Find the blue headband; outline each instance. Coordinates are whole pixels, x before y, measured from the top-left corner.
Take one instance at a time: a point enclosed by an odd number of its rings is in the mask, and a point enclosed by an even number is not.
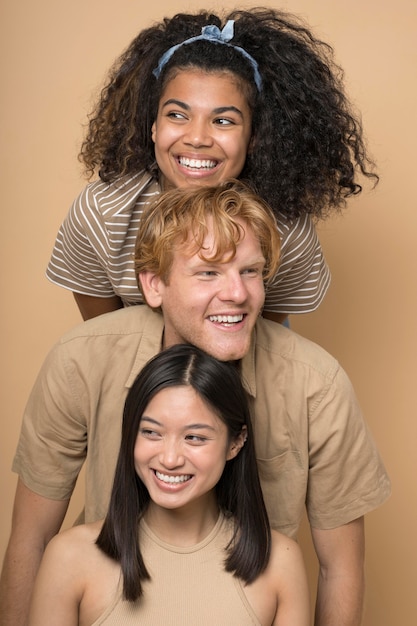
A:
[[[157,66],[153,71],[154,76],[158,79],[164,67],[177,49],[184,45],[200,40],[206,40],[232,47],[243,55],[250,63],[253,69],[255,82],[259,93],[262,88],[262,80],[259,71],[258,64],[253,57],[242,48],[228,43],[234,37],[234,20],[229,20],[221,31],[216,25],[209,25],[202,28],[201,35],[190,38],[181,43],[173,46],[166,51],[161,57]]]

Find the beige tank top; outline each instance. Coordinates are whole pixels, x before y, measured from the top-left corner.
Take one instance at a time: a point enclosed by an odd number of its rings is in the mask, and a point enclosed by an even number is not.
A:
[[[232,530],[231,523],[221,514],[215,526],[203,541],[192,547],[182,548],[167,544],[159,539],[143,521],[141,525],[141,545],[143,557],[151,577],[151,581],[144,581],[144,595],[136,602],[128,602],[122,599],[120,586],[115,599],[104,613],[92,626],[247,626],[261,626],[245,596],[241,581],[224,570],[225,547],[230,539]]]

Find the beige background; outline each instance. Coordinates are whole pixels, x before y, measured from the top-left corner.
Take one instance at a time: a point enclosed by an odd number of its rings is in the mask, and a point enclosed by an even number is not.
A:
[[[323,246],[333,273],[333,284],[319,312],[292,321],[293,328],[316,340],[338,357],[351,377],[393,481],[393,495],[389,502],[367,517],[367,590],[364,626],[412,626],[416,625],[417,535],[417,426],[415,402],[417,333],[416,328],[417,213],[414,193],[417,95],[417,5],[414,0],[398,0],[393,4],[380,0],[315,0],[294,0],[280,5],[304,16],[317,33],[334,45],[338,60],[345,69],[349,92],[361,111],[372,151],[379,164],[382,181],[377,190],[352,201],[343,216],[331,219],[320,228]],[[91,99],[112,61],[138,31],[154,20],[177,11],[200,9],[201,3],[166,0],[157,3],[128,0],[73,0],[65,3],[54,0],[3,0],[1,7],[1,184],[2,188],[1,267],[2,324],[1,351],[2,418],[0,447],[1,479],[0,557],[4,551],[9,531],[15,480],[10,468],[24,405],[36,374],[49,347],[64,331],[80,320],[70,293],[48,283],[43,274],[57,230],[73,198],[84,185],[76,157]],[[314,578],[315,565],[306,531],[302,538],[310,575]],[[72,505],[68,523],[73,519],[82,495],[78,492],[78,500]],[[210,6],[235,6],[227,0]]]

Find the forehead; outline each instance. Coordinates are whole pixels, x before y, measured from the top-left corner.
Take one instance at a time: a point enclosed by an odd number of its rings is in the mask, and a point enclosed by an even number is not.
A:
[[[198,68],[180,68],[176,67],[169,72],[164,82],[161,94],[161,100],[173,91],[181,90],[181,92],[190,97],[196,91],[200,96],[202,87],[204,88],[204,92],[221,99],[230,98],[231,95],[237,96],[243,99],[248,103],[248,86],[245,80],[228,70],[218,70],[208,71]]]
[[[180,385],[176,386],[169,386],[157,392],[151,399],[145,408],[141,420],[145,420],[148,418],[159,420],[167,419],[168,425],[174,426],[178,423],[197,424],[201,425],[204,423],[220,428],[224,425],[224,421],[220,417],[218,412],[190,385]]]
[[[190,228],[185,240],[176,242],[174,257],[191,262],[198,262],[202,260],[214,264],[219,263],[224,264],[237,260],[250,263],[261,262],[265,261],[259,240],[248,223],[239,218],[235,218],[234,223],[230,224],[227,230],[219,223],[215,223],[212,216],[207,216],[203,227],[194,230]]]

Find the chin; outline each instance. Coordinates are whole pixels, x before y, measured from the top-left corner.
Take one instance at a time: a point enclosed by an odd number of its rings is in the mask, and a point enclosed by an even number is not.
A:
[[[225,361],[223,362],[240,360],[248,353],[249,346],[241,349],[220,350],[222,349],[217,350],[209,349],[207,351],[212,356],[220,361]]]

